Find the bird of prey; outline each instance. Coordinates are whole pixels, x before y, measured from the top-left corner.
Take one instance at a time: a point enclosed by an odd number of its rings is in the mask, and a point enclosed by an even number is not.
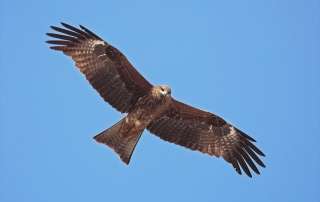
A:
[[[121,52],[84,26],[76,27],[69,25],[65,23],[61,23],[62,27],[50,26],[56,33],[46,33],[54,40],[48,40],[47,43],[52,44],[51,49],[62,52],[73,59],[75,64],[84,75],[89,82],[98,92],[102,98],[120,112],[128,114],[114,125],[94,137],[97,142],[107,145],[116,152],[124,163],[129,164],[133,152],[145,128],[157,136],[166,141],[180,145],[190,149],[199,151],[207,154],[211,156],[222,157],[233,166],[236,171],[241,175],[243,171],[250,177],[252,177],[251,171],[260,174],[257,165],[265,167],[259,156],[264,156],[264,153],[253,144],[255,140],[217,115],[196,108],[174,99],[171,95],[171,88],[167,85],[153,85],[141,75]]]

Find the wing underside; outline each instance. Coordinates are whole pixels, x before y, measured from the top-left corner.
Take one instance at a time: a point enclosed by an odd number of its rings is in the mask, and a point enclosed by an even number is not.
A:
[[[257,165],[265,167],[259,156],[264,156],[263,152],[254,145],[255,140],[238,129],[225,121],[221,118],[211,113],[200,110],[185,104],[175,100],[172,106],[163,116],[155,120],[148,126],[148,130],[158,136],[162,139],[185,147],[194,150],[211,155],[211,156],[222,157],[234,167],[239,174],[241,174],[243,170],[250,178],[252,175],[250,170],[254,171],[256,174],[260,174]]]
[[[62,22],[62,27],[50,26],[56,33],[48,33],[46,34],[54,39],[46,42],[54,45],[49,48],[59,51],[61,51],[72,58],[79,69],[90,83],[106,101],[118,110],[122,112],[128,112],[136,102],[138,98],[148,93],[152,86],[130,63],[122,53],[112,46],[104,41],[98,36],[88,29],[83,26],[77,28]]]

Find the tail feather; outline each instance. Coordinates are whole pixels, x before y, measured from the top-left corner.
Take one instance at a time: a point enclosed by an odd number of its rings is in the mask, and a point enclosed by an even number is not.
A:
[[[111,128],[107,129],[94,137],[94,138],[97,142],[102,143],[108,146],[114,150],[120,157],[123,162],[127,164],[129,164],[132,155],[137,143],[140,138],[143,131],[144,130],[137,132],[139,133],[131,134],[126,134],[124,135],[120,133],[120,130],[122,126],[122,124],[125,124],[124,119],[123,119],[117,123],[113,126]]]

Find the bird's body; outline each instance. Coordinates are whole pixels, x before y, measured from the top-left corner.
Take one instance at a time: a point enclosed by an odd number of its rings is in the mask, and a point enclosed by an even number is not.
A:
[[[166,90],[170,88],[169,87],[159,86],[154,86],[147,95],[142,97],[138,99],[137,103],[135,105],[134,110],[130,111],[127,117],[131,117],[140,121],[144,123],[144,128],[148,126],[152,120],[156,119],[157,118],[167,110],[168,110],[171,103],[172,103],[171,94],[171,90]]]
[[[135,106],[132,111],[131,110],[125,118],[126,122],[126,124],[131,125],[140,129],[144,129],[154,120],[160,116],[167,110],[168,110],[172,100],[171,99],[171,95],[169,94],[161,94],[161,90],[159,90],[163,87],[155,87],[151,89],[150,93],[146,96],[140,98],[135,105]]]
[[[165,86],[156,86],[151,88],[149,93],[145,96],[139,98],[135,105],[123,119],[112,127],[94,137],[97,141],[106,144],[114,150],[126,164],[129,164],[132,153],[141,135],[147,126],[154,120],[155,120],[168,110],[172,102],[171,97],[171,91],[169,87]],[[129,150],[124,151],[123,148],[125,147]],[[132,147],[128,147],[129,144]],[[120,141],[123,140],[124,142]]]
[[[90,83],[106,101],[119,111],[128,114],[113,126],[95,136],[95,140],[108,146],[114,150],[126,164],[129,164],[133,152],[144,130],[147,129],[152,133],[167,141],[217,157],[222,157],[234,167],[239,174],[242,173],[241,169],[249,176],[251,177],[250,167],[255,173],[260,174],[256,164],[265,167],[264,163],[260,160],[259,156],[264,156],[263,152],[254,145],[255,140],[227,122],[218,116],[211,113],[193,107],[176,100],[171,95],[171,90],[169,86],[164,85],[154,86],[145,79],[131,64],[121,52],[106,42],[98,36],[86,28],[82,26],[78,28],[62,23],[63,28],[52,26],[51,28],[59,33],[48,33],[49,36],[59,40],[51,40],[46,42],[56,45],[49,48],[65,53],[74,60],[76,65]]]

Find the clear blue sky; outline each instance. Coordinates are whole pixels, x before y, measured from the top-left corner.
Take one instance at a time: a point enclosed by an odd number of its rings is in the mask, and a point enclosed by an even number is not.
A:
[[[30,0],[26,1],[0,0],[0,93],[0,202],[113,201],[160,201],[189,202],[200,201],[239,202],[302,201],[315,202],[320,200],[319,192],[320,182],[320,149],[319,145],[320,115],[320,0],[282,0],[172,1],[168,0],[158,1],[50,1]],[[262,169],[262,175],[253,177],[239,176],[224,160],[209,157],[163,141],[146,131],[136,149],[130,165],[126,167],[111,150],[93,141],[93,136],[116,122],[122,116],[103,101],[73,65],[72,61],[61,53],[51,51],[44,42],[50,25],[57,25],[60,21],[87,26],[123,52],[140,72],[154,84],[168,84],[172,87],[174,97],[222,116],[258,140],[258,145],[266,154],[266,169]]]

